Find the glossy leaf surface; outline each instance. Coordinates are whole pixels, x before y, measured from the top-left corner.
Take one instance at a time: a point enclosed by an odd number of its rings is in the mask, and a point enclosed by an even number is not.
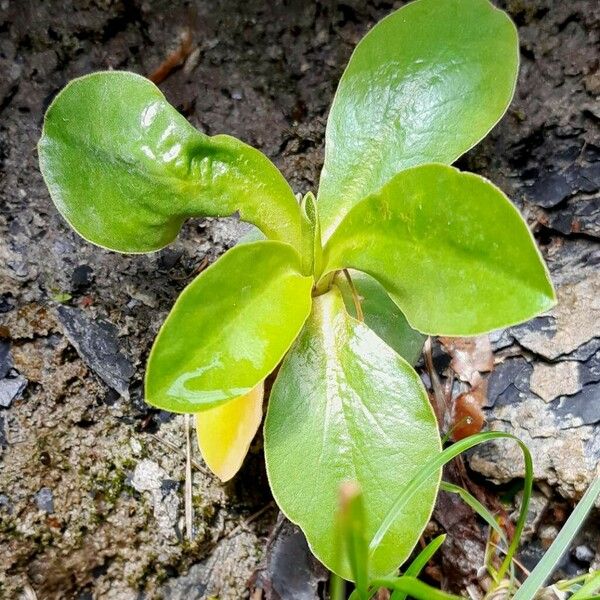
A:
[[[199,448],[205,463],[216,476],[223,482],[230,480],[238,471],[241,467],[248,450],[262,420],[262,408],[264,392],[264,384],[262,382],[247,394],[239,397],[213,408],[200,412],[196,414],[196,430]]]
[[[159,89],[147,79],[133,73],[113,71],[96,73],[74,80],[61,91],[48,109],[39,146],[40,167],[57,208],[73,228],[86,239],[103,247],[123,252],[146,252],[160,249],[175,238],[184,220],[193,216],[227,216],[239,211],[241,218],[258,226],[269,238],[290,243],[299,249],[301,231],[300,210],[290,187],[275,166],[261,152],[227,135],[207,136],[195,129],[168,103]]]
[[[329,241],[325,249],[326,271],[350,267],[369,273],[381,283],[406,316],[410,324],[421,332],[434,335],[463,336],[473,335],[525,321],[550,308],[555,302],[554,292],[547,271],[531,234],[517,210],[497,187],[477,175],[460,172],[452,167],[434,164],[412,168],[397,175],[378,193],[371,196],[354,207]]]
[[[288,244],[272,241],[260,241],[234,247],[184,289],[160,330],[150,354],[146,375],[146,401],[150,404],[169,411],[188,413],[207,409],[248,393],[275,368],[298,334],[310,311],[313,278],[300,275],[300,258]]]
[[[411,327],[400,309],[391,299],[385,289],[377,280],[363,272],[351,270],[350,274],[355,287],[359,295],[365,324],[401,356],[412,365],[416,364],[421,354],[426,336]],[[341,290],[347,310],[356,319],[356,312],[349,284],[343,275],[337,274],[335,280],[336,286]]]
[[[336,547],[335,516],[340,485],[347,480],[357,481],[364,494],[367,539],[371,538],[392,506],[395,495],[417,473],[421,466],[440,451],[440,442],[435,418],[419,377],[412,368],[364,324],[347,315],[340,292],[334,287],[331,292],[315,298],[310,318],[282,365],[271,393],[265,427],[265,455],[270,485],[277,503],[290,520],[301,526],[315,555],[328,567],[348,579],[352,579],[349,564],[339,568]],[[436,475],[421,489],[418,500],[412,503],[389,531],[373,556],[370,565],[371,575],[388,574],[407,558],[430,516],[439,482]]]
[[[324,238],[328,238],[341,219],[356,202],[377,191],[398,172],[409,167],[430,162],[451,163],[482,139],[503,115],[513,96],[518,68],[518,41],[516,29],[508,16],[486,0],[415,0],[383,19],[358,44],[342,77],[332,106],[327,125],[325,159],[319,190],[318,199]]]

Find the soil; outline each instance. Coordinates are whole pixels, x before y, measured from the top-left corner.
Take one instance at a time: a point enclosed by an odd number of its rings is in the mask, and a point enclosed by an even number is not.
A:
[[[182,419],[147,408],[141,395],[144,364],[154,335],[182,287],[206,264],[236,242],[244,228],[234,221],[194,220],[168,249],[146,256],[123,256],[93,247],[73,233],[55,211],[38,171],[35,147],[46,107],[58,91],[73,77],[100,69],[125,69],[150,75],[188,38],[191,50],[183,66],[172,71],[160,85],[169,100],[203,133],[229,133],[261,149],[278,165],[297,192],[315,191],[322,162],[325,121],[335,87],[354,45],[373,24],[403,2],[371,1],[231,0],[172,2],[165,0],[0,0],[0,598],[205,598],[236,599],[250,596],[249,580],[264,557],[266,541],[277,518],[262,465],[260,438],[256,441],[239,477],[222,487],[198,461],[194,469],[195,537],[184,541],[182,496],[185,458]],[[558,285],[567,291],[585,283],[591,308],[597,304],[600,222],[599,184],[600,138],[598,134],[600,80],[598,52],[600,5],[590,0],[509,0],[497,3],[511,14],[520,31],[522,67],[516,97],[506,116],[485,141],[458,162],[460,167],[484,174],[506,191],[531,223]],[[505,412],[519,400],[505,394],[522,370],[503,372],[508,382],[488,406],[488,421],[521,428],[536,443],[538,487],[571,500],[580,496],[598,460],[600,411],[583,413],[563,400],[585,392],[586,408],[600,403],[600,389],[593,377],[568,388],[547,411],[578,420],[548,432],[571,471],[547,460],[548,449],[530,416]],[[545,354],[521,330],[496,339],[496,351],[512,347],[532,369],[573,351],[570,360],[586,361],[598,351],[600,334],[585,319],[565,326],[576,342],[557,356]],[[502,452],[475,456],[471,466],[495,482],[508,482],[521,473],[502,464]],[[544,388],[543,372],[536,382]]]

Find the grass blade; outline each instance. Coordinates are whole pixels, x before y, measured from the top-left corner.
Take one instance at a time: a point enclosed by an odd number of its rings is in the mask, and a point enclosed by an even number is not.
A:
[[[600,493],[600,479],[596,478],[592,482],[581,500],[575,508],[569,518],[544,556],[514,596],[513,600],[531,600],[554,570],[559,560],[569,547],[571,543],[595,502]]]
[[[371,585],[376,588],[385,588],[404,592],[417,600],[465,600],[458,596],[444,592],[425,584],[414,577],[401,576],[397,577],[379,578],[372,581]]]
[[[592,595],[597,592],[600,588],[600,571],[596,571],[591,573],[589,578],[586,583],[581,586],[578,591],[571,596],[570,600],[589,600]]]
[[[380,525],[369,546],[370,554],[374,551],[406,505],[424,483],[449,461],[464,452],[480,444],[503,438],[515,441],[522,451],[525,463],[525,479],[521,509],[519,517],[515,526],[515,532],[503,562],[497,573],[498,580],[502,580],[509,568],[513,557],[518,547],[521,535],[526,519],[533,486],[533,464],[531,454],[523,442],[511,434],[504,432],[484,432],[466,438],[451,445],[423,466],[421,470],[401,492]]]
[[[343,550],[349,561],[356,588],[354,595],[363,600],[368,600],[369,577],[368,572],[368,545],[367,545],[363,496],[358,485],[354,482],[345,482],[340,489],[340,504],[337,518],[341,545]]]
[[[498,534],[500,538],[506,545],[508,547],[508,541],[504,532],[490,511],[471,494],[464,488],[442,480],[440,487],[443,491],[456,494],[474,511]]]
[[[331,573],[329,594],[330,600],[345,600],[345,581],[341,577],[334,573]]]
[[[417,577],[422,570],[444,542],[446,538],[446,534],[443,534],[433,539],[425,548],[424,547],[421,551],[405,571],[404,576]],[[406,592],[399,590],[395,590],[392,595],[390,600],[405,600],[407,596]]]

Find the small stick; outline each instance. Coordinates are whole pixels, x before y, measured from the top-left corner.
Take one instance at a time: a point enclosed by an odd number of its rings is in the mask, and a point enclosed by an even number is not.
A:
[[[251,515],[231,530],[225,537],[230,538],[237,534],[240,530],[250,524],[268,510],[274,506],[274,502],[272,501]]]
[[[361,304],[360,299],[355,286],[349,273],[348,269],[343,269],[344,274],[347,280],[351,290],[352,294],[353,301],[355,308],[358,320],[364,323],[364,316]]]
[[[189,541],[192,541],[193,537],[193,517],[192,494],[192,479],[191,456],[190,421],[191,419],[189,414],[185,414],[185,427],[186,449],[185,487],[184,493],[185,495],[185,512],[186,536]]]
[[[177,68],[182,65],[185,60],[190,54],[192,51],[192,37],[190,31],[186,30],[182,37],[180,45],[177,50],[168,55],[167,57],[148,77],[152,82],[158,85],[162,82]]]
[[[423,352],[427,369],[431,383],[435,399],[435,404],[434,409],[438,418],[440,428],[446,429],[447,424],[447,405],[444,393],[437,373],[433,364],[432,353],[432,346],[431,337],[429,336],[426,340],[424,345]]]
[[[159,443],[164,445],[181,455],[185,457],[185,452],[173,442],[169,440],[154,434],[150,434],[150,439],[153,439]],[[207,475],[211,475],[209,471],[204,467],[204,465],[192,458],[191,460],[192,466]]]

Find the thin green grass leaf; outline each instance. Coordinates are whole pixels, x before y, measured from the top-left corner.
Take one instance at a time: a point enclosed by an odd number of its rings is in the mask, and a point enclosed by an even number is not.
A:
[[[525,478],[520,515],[515,526],[515,533],[509,546],[504,560],[498,571],[498,578],[500,582],[509,569],[513,557],[518,547],[522,531],[526,520],[533,482],[533,464],[531,454],[523,442],[511,434],[504,432],[485,432],[468,437],[459,441],[447,448],[423,466],[421,470],[409,483],[399,495],[380,525],[369,546],[370,553],[372,554],[404,508],[421,486],[443,466],[458,455],[480,444],[499,439],[510,439],[516,442],[522,451],[525,463]]]
[[[404,576],[396,577],[378,578],[370,582],[374,588],[383,588],[402,591],[409,595],[417,600],[463,600],[461,597],[441,591],[426,584],[413,577]]]
[[[600,493],[600,478],[595,478],[581,500],[577,505],[554,541],[544,556],[514,596],[513,600],[531,600],[554,570],[559,560],[569,547],[571,543],[595,502]]]
[[[446,534],[442,534],[434,539],[425,546],[411,563],[405,571],[404,576],[418,577],[422,570],[444,542],[446,538]],[[392,595],[390,600],[405,600],[407,596],[406,592],[395,590]]]
[[[368,600],[369,596],[368,590],[369,586],[368,563],[368,545],[366,537],[365,513],[363,495],[358,485],[354,482],[345,482],[340,489],[340,503],[337,517],[340,539],[343,550],[349,561],[356,589],[351,596],[362,600]]]
[[[331,573],[330,582],[330,600],[345,600],[345,581],[341,577],[334,573]]]
[[[464,488],[442,480],[440,488],[444,491],[458,495],[463,501],[466,504],[474,511],[498,534],[500,538],[506,545],[508,547],[508,541],[504,532],[495,518],[485,506]]]
[[[488,524],[490,528],[498,534],[505,547],[509,548],[509,543],[505,533],[489,510],[464,488],[450,483],[442,481],[440,486],[442,490],[456,494],[474,511]],[[489,542],[486,547],[485,565],[489,573],[497,585],[499,582],[497,570],[491,565],[491,554],[490,549],[495,546]],[[511,582],[514,582],[514,568],[511,562],[510,572]]]
[[[588,600],[594,594],[600,590],[600,571],[596,571],[591,573],[589,579],[578,590],[571,596],[571,600]]]

